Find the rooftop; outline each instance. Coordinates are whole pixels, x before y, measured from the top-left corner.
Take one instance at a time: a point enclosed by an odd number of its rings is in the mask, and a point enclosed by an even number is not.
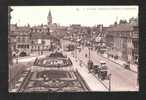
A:
[[[107,31],[122,31],[126,32],[129,31],[133,31],[133,26],[127,23],[125,24],[121,24],[113,25],[108,28],[107,27]]]

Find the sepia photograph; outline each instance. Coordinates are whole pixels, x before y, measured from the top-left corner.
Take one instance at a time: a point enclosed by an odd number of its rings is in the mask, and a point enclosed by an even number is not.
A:
[[[131,5],[127,6],[8,6],[8,61],[9,65],[8,70],[8,91],[11,93],[32,93],[37,92],[41,93],[48,92],[46,93],[53,92],[109,92],[132,91],[139,91],[139,46],[139,25],[138,23],[139,7],[135,5]]]

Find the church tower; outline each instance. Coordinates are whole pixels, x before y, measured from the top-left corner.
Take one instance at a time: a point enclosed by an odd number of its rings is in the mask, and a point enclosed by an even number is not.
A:
[[[49,12],[47,19],[48,21],[48,25],[52,24],[52,17],[50,9]]]

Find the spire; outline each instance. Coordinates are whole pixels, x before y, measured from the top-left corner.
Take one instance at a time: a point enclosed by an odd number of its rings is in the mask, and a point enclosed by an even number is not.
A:
[[[49,13],[48,16],[51,17],[52,15],[51,16],[51,11],[49,9]]]
[[[52,17],[50,9],[48,15],[47,21],[48,19],[48,25],[51,24],[52,24]]]

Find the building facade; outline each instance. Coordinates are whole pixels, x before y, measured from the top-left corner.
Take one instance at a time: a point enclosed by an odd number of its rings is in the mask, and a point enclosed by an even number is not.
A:
[[[39,26],[36,26],[31,28],[31,36],[30,34],[31,39],[30,37],[31,43],[31,54],[37,54],[35,53],[41,54],[45,53],[44,52],[49,50],[50,46],[50,37],[49,28],[48,27],[44,27],[43,25]]]
[[[109,49],[108,54],[114,57],[114,58],[122,60],[127,62],[128,60],[131,63],[136,63],[137,60],[138,62],[138,37],[139,39],[138,34],[139,34],[138,29],[138,25],[136,24],[131,24],[130,22],[132,21],[129,21],[129,23],[123,23],[116,24],[112,25],[107,29],[106,34],[106,43],[109,48],[110,46],[110,51]]]
[[[13,24],[12,26],[11,24],[11,36],[10,34],[11,40],[11,45],[12,43],[11,47],[12,51],[12,55],[15,57],[16,56],[26,56],[30,54],[30,46],[31,48],[30,44],[31,46],[30,41],[30,29],[29,25],[27,26],[19,26],[18,28],[17,24]]]
[[[59,48],[58,46],[61,45],[58,43],[60,43],[59,39],[58,39],[52,35],[51,35],[49,27],[46,26],[46,25],[42,25],[40,26],[36,26],[31,28],[30,38],[31,44],[31,54],[40,54],[38,55],[50,52],[52,49]]]
[[[30,25],[24,26],[19,26],[16,24],[11,24],[10,27],[10,32],[11,34],[9,36],[11,41],[11,46],[12,56],[16,57],[17,56],[29,56],[29,55],[37,52],[38,54],[42,54],[47,51],[48,52],[50,48],[57,48],[58,45],[60,45],[59,37],[55,35],[60,33],[58,32],[57,31],[57,25],[56,23],[52,23],[52,18],[51,11],[49,11],[49,13],[47,17],[47,25],[40,25],[31,27]],[[64,28],[58,28],[58,31],[64,32]]]

